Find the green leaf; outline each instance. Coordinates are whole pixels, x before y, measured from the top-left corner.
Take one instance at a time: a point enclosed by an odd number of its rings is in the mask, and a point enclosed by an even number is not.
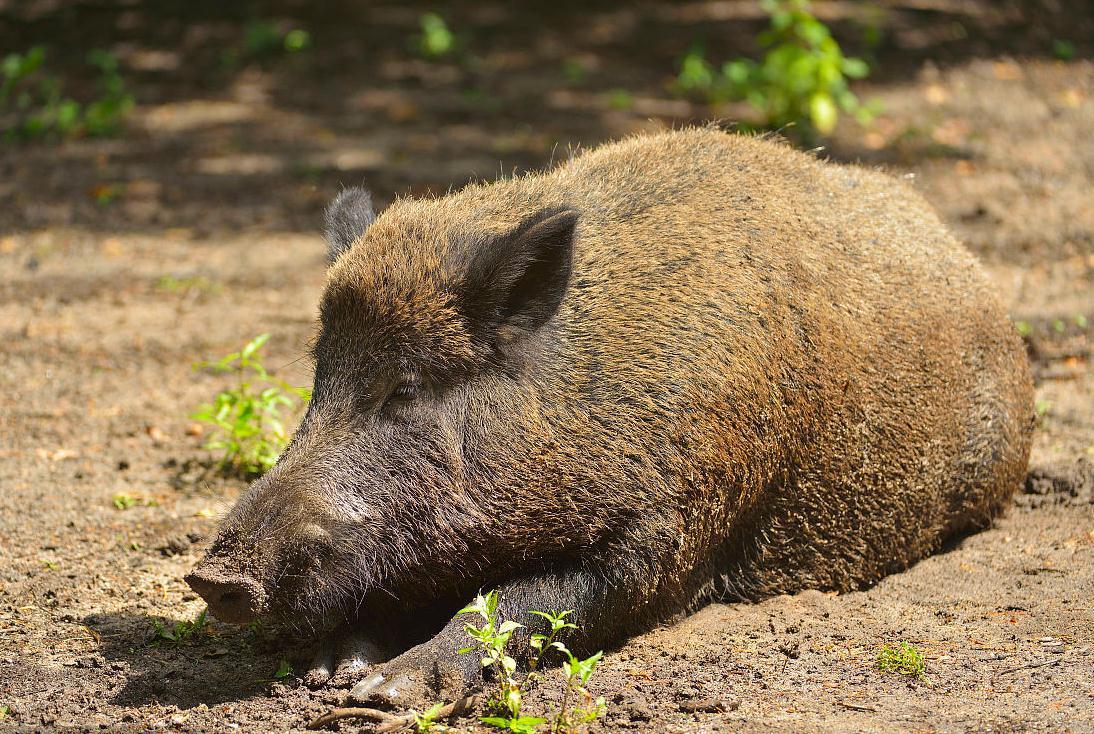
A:
[[[809,109],[810,120],[815,128],[823,134],[830,133],[834,128],[839,115],[831,95],[824,93],[816,93],[810,98]]]
[[[869,75],[869,66],[864,60],[857,58],[850,57],[843,59],[841,67],[842,73],[847,76],[854,79],[859,79],[864,78]]]
[[[246,359],[250,357],[266,343],[270,337],[270,333],[263,333],[258,336],[248,343],[240,353],[240,357]]]

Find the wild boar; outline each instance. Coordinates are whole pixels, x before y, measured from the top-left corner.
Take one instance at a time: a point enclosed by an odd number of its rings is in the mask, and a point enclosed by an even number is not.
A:
[[[337,655],[360,668],[356,695],[412,703],[469,689],[479,677],[478,656],[455,654],[467,641],[462,620],[451,618],[480,588],[499,588],[502,616],[537,626],[526,610],[571,609],[580,632],[567,641],[576,652],[592,652],[710,600],[749,599],[810,588],[841,591],[866,587],[937,549],[948,536],[987,526],[1025,476],[1033,423],[1031,378],[1023,345],[979,265],[910,186],[882,173],[828,163],[770,139],[688,129],[626,139],[585,153],[547,172],[471,186],[442,198],[398,200],[377,217],[364,190],[344,191],[327,213],[331,263],[314,344],[314,393],[299,429],[276,466],[245,492],[189,582],[219,618],[241,622],[264,616],[293,620],[326,633],[333,644],[313,674],[324,678]]]

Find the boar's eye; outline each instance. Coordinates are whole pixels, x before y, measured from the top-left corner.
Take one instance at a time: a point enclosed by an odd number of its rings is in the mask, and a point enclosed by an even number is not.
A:
[[[421,392],[421,383],[415,380],[404,380],[397,383],[388,395],[383,404],[381,410],[386,413],[396,408],[413,400]]]

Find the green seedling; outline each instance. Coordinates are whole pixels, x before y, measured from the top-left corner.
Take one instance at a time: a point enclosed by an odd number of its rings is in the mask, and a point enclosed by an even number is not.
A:
[[[906,676],[910,676],[922,681],[927,681],[926,672],[926,663],[923,654],[912,644],[905,642],[901,642],[895,645],[886,643],[880,650],[877,657],[877,667],[884,672],[891,672]]]
[[[607,99],[609,107],[616,110],[627,110],[633,107],[634,103],[634,97],[630,92],[624,89],[616,89],[609,92]]]
[[[573,655],[557,637],[566,630],[577,627],[565,619],[574,611],[546,612],[532,610],[528,613],[547,619],[548,632],[532,634],[528,639],[527,671],[518,675],[516,661],[507,651],[512,635],[524,625],[511,621],[498,621],[499,593],[495,590],[485,595],[479,594],[473,603],[456,615],[476,614],[483,620],[480,627],[467,623],[464,628],[474,644],[460,650],[459,654],[478,653],[483,667],[492,669],[499,686],[487,705],[496,714],[482,717],[482,722],[492,727],[520,734],[531,734],[549,722],[551,732],[573,732],[604,714],[607,708],[603,698],[592,699],[586,687],[602,655],[601,651],[583,660]],[[567,690],[559,709],[550,718],[530,715],[523,711],[523,695],[531,685],[542,678],[539,668],[544,655],[554,649],[566,657],[561,666]]]
[[[168,627],[162,619],[152,619],[152,636],[147,645],[151,646],[163,646],[175,648],[179,647],[189,640],[196,633],[206,628],[207,610],[203,610],[194,621],[179,621]]]
[[[6,705],[0,705],[0,721],[5,719],[12,713],[12,709]]]
[[[565,77],[570,84],[574,85],[578,85],[584,82],[589,72],[589,67],[582,59],[575,57],[564,59],[562,70]]]
[[[1058,38],[1053,40],[1052,45],[1052,51],[1054,56],[1058,59],[1064,61],[1071,61],[1075,56],[1076,50],[1075,45],[1072,41],[1065,39]]]
[[[436,703],[425,711],[420,713],[412,709],[409,714],[413,717],[415,729],[419,734],[423,734],[427,732],[435,732],[439,734],[449,731],[448,727],[435,721],[444,707],[444,703]]]
[[[55,571],[59,569],[59,562],[50,560],[43,560],[42,562],[45,569],[51,571]]]
[[[1086,316],[1083,314],[1078,314],[1073,318],[1074,323],[1079,329],[1084,330],[1086,329],[1088,324]]]
[[[701,48],[696,46],[684,57],[674,87],[679,94],[699,94],[712,104],[728,101],[745,101],[761,115],[763,127],[774,128],[796,126],[798,135],[809,141],[818,133],[827,134],[834,129],[841,111],[851,114],[862,124],[867,124],[878,112],[875,104],[862,104],[849,87],[848,80],[863,78],[869,74],[869,67],[863,59],[846,56],[825,25],[812,14],[808,0],[763,0],[762,5],[770,17],[770,27],[759,39],[766,52],[762,61],[741,58],[729,61],[717,68],[707,61]]]
[[[281,680],[287,678],[292,675],[293,669],[290,663],[286,659],[281,659],[274,674],[274,680]]]
[[[45,46],[36,46],[23,53],[11,53],[0,61],[0,138],[6,141],[46,138],[55,139],[83,136],[106,136],[118,133],[123,119],[134,106],[134,98],[126,89],[125,82],[119,71],[117,59],[110,53],[96,49],[88,54],[87,63],[98,70],[97,93],[93,99],[83,103],[65,95],[63,80],[48,71],[45,64],[47,55]]]
[[[436,60],[449,55],[455,50],[455,37],[442,16],[433,12],[422,13],[419,19],[420,34],[415,38],[415,45],[420,54],[428,60]]]
[[[310,34],[305,30],[294,27],[284,27],[267,20],[256,20],[245,26],[243,47],[246,55],[255,58],[274,56],[283,53],[296,53],[307,49],[311,44]]]
[[[1033,331],[1032,325],[1028,322],[1024,321],[1016,321],[1014,324],[1017,331],[1024,338],[1028,338],[1032,335]]]
[[[213,426],[212,438],[204,445],[208,449],[221,452],[220,465],[222,469],[245,476],[260,475],[273,466],[287,442],[287,433],[281,417],[282,409],[295,409],[297,399],[306,402],[310,397],[310,390],[294,387],[272,376],[263,365],[259,352],[268,340],[270,334],[262,334],[249,342],[242,350],[230,354],[215,362],[199,362],[194,369],[208,369],[234,376],[236,383],[234,387],[219,392],[211,403],[200,406],[190,417]]]
[[[116,509],[121,510],[126,510],[136,506],[140,503],[137,498],[125,493],[120,493],[113,496],[112,501]]]

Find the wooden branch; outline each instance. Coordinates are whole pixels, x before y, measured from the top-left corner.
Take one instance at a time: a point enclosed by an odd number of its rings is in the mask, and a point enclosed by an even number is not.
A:
[[[336,721],[354,718],[370,719],[377,722],[377,726],[375,730],[378,734],[383,733],[396,732],[414,725],[415,719],[413,714],[408,714],[397,716],[388,712],[372,708],[349,707],[345,708],[336,708],[312,721],[307,725],[307,729],[320,729]],[[459,715],[472,708],[477,701],[477,696],[467,696],[444,706],[437,713],[434,718],[439,719],[445,719]]]

